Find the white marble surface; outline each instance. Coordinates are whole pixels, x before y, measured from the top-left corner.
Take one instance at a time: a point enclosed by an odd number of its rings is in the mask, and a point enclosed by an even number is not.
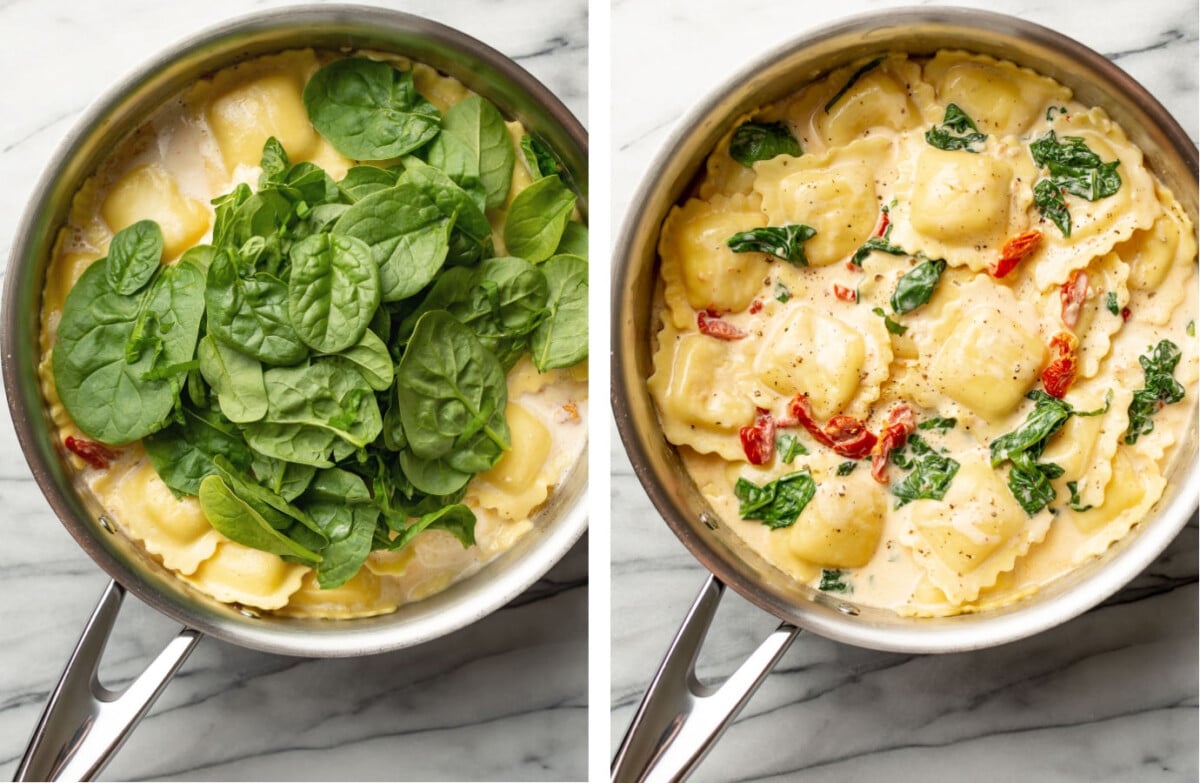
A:
[[[694,780],[911,781],[1197,781],[1197,530],[1195,518],[1165,553],[1127,589],[1086,615],[1035,638],[982,652],[947,656],[907,656],[862,650],[802,634],[696,774]],[[856,0],[833,3],[785,3],[772,0],[700,0],[688,4],[651,0],[615,0],[613,7],[613,223],[618,226],[643,171],[678,120],[698,99],[763,51],[817,24],[902,3]],[[706,574],[659,519],[632,473],[614,429],[612,437],[612,749],[616,746],[680,621]],[[1197,133],[1197,6],[1194,0],[1095,0],[1086,4],[994,0],[961,4],[1002,11],[1063,31],[1113,59],[1159,97],[1195,140]],[[776,623],[738,597],[728,596],[719,612],[701,661],[701,674],[718,678],[731,672]]]
[[[362,659],[306,660],[262,654],[208,639],[203,641],[104,775],[108,779],[340,780],[463,779],[582,779],[587,765],[587,547],[585,538],[547,577],[509,606],[471,627],[419,648]],[[0,6],[5,45],[0,52],[0,182],[0,245],[6,258],[20,213],[36,178],[79,113],[106,88],[145,60],[201,28],[280,3],[227,0],[181,3],[128,0],[77,3],[6,0]],[[33,482],[6,414],[0,417],[0,507],[6,510],[0,560],[0,775],[8,778],[107,578],[68,537]],[[383,4],[453,25],[512,57],[550,87],[586,123],[587,7],[585,0],[512,2],[416,0]],[[127,601],[101,674],[116,684],[131,678],[177,627],[133,599]]]

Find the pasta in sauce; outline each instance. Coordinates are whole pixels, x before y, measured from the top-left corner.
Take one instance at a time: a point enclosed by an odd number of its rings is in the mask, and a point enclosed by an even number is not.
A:
[[[176,497],[156,472],[139,440],[112,450],[108,468],[96,468],[74,454],[67,454],[80,479],[122,531],[187,583],[220,601],[296,616],[343,618],[386,613],[437,592],[473,572],[535,528],[537,510],[580,457],[586,442],[587,401],[586,360],[571,367],[538,372],[527,355],[507,372],[507,417],[513,447],[490,469],[474,477],[463,501],[475,514],[474,545],[468,548],[446,530],[426,529],[402,549],[373,551],[355,576],[334,589],[319,589],[313,569],[235,542],[212,527],[195,496]],[[275,136],[293,161],[313,162],[339,181],[354,164],[312,128],[301,97],[305,82],[333,56],[304,49],[260,57],[220,71],[190,87],[126,140],[85,184],[73,202],[68,224],[61,232],[47,276],[41,319],[41,387],[62,441],[84,438],[58,398],[51,361],[67,293],[91,264],[105,255],[114,233],[139,220],[154,219],[162,229],[165,264],[213,236],[212,199],[242,183],[258,182],[265,141]],[[412,72],[417,91],[443,112],[472,94],[460,83],[421,64],[391,55],[366,53]],[[521,157],[522,125],[506,123],[517,159],[507,200],[487,212],[497,256],[504,256],[503,226],[507,207],[533,180]]]
[[[893,54],[839,69],[794,95],[746,116],[717,144],[691,197],[671,210],[660,233],[659,321],[649,386],[663,429],[701,493],[725,523],[770,563],[804,584],[905,615],[941,617],[1020,600],[1129,534],[1161,496],[1172,460],[1192,458],[1172,449],[1196,408],[1196,240],[1192,219],[1146,166],[1142,153],[1101,109],[1080,105],[1065,86],[1009,62],[955,50],[922,59]]]

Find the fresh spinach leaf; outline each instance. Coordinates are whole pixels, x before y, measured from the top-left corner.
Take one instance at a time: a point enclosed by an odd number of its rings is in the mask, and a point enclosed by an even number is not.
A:
[[[526,165],[532,179],[537,180],[547,176],[557,175],[561,174],[561,167],[547,146],[535,137],[528,135],[523,135],[520,140],[520,145]]]
[[[1144,373],[1144,387],[1135,391],[1128,409],[1129,424],[1124,436],[1125,443],[1134,445],[1140,436],[1152,432],[1154,428],[1153,414],[1166,405],[1180,402],[1185,395],[1185,389],[1173,376],[1181,357],[1181,351],[1175,343],[1165,339],[1138,358]]]
[[[927,259],[916,266],[900,278],[891,299],[891,305],[894,313],[899,314],[909,313],[929,301],[947,265],[943,259]]]
[[[215,411],[185,406],[181,410],[180,418],[163,429],[146,437],[142,441],[153,468],[176,497],[198,494],[201,480],[218,472],[213,459],[219,454],[242,471],[250,467],[253,456],[236,426]]]
[[[384,160],[405,155],[432,140],[439,133],[440,115],[435,106],[418,93],[414,85],[411,71],[401,71],[388,64],[359,57],[337,60],[321,68],[306,84],[302,96],[309,118],[316,130],[344,155],[356,160]]]
[[[450,252],[449,261],[472,262],[482,257],[485,249],[491,254],[492,228],[483,210],[483,202],[461,187],[442,171],[415,158],[404,158],[405,169],[398,182],[411,183],[421,188],[451,223]]]
[[[259,420],[265,416],[268,406],[262,366],[259,361],[232,348],[206,335],[197,345],[200,373],[216,394],[221,413],[232,422],[246,423]]]
[[[573,255],[588,260],[588,229],[586,225],[569,220],[564,230],[562,237],[554,255]]]
[[[142,438],[165,425],[173,410],[183,384],[184,370],[167,376],[153,370],[190,361],[203,311],[194,301],[196,278],[202,283],[202,276],[191,263],[175,265],[182,270],[167,277],[164,286],[152,281],[150,289],[137,296],[120,295],[108,284],[104,260],[93,263],[83,274],[66,297],[51,360],[58,396],[80,430],[99,442],[118,445]],[[157,351],[136,350],[131,363],[127,349],[139,328],[145,332],[146,301],[152,297],[165,308],[160,312],[161,326],[172,325],[174,334],[159,335]],[[180,306],[177,313],[173,308],[177,301]]]
[[[738,127],[733,133],[729,147],[729,154],[737,162],[744,166],[751,167],[756,161],[769,160],[779,155],[798,156],[802,154],[801,146],[787,125],[783,122],[765,123],[747,122]]]
[[[976,153],[981,151],[973,145],[982,144],[988,135],[980,132],[970,117],[954,103],[950,103],[946,109],[942,124],[931,128],[925,132],[926,143],[945,151],[963,151]]]
[[[143,220],[134,223],[116,233],[110,242],[107,261],[105,267],[108,285],[118,294],[133,295],[146,286],[161,263],[163,251],[163,236],[158,223],[152,220]]]
[[[816,235],[816,230],[806,224],[790,224],[781,227],[767,226],[737,233],[728,239],[726,244],[735,252],[759,252],[768,254],[797,266],[808,266],[808,261],[802,244]]]
[[[475,441],[472,446],[484,452],[493,465],[510,445],[510,435],[504,412],[508,400],[504,372],[495,357],[486,350],[472,332],[446,311],[432,311],[419,318],[396,372],[396,393],[404,432],[410,451],[424,461],[447,457],[478,433],[486,435],[481,442]],[[419,486],[424,491],[434,494],[446,494],[450,492],[425,489]]]
[[[288,313],[287,286],[276,278],[263,274],[244,277],[240,275],[232,251],[220,250],[209,267],[204,298],[208,313],[207,325],[208,333],[218,340],[267,364],[283,365],[296,363],[308,355],[308,348],[293,328]]]
[[[430,495],[439,496],[451,494],[463,489],[470,480],[473,474],[465,471],[460,471],[450,466],[444,458],[430,459],[417,456],[407,449],[399,453],[398,461],[404,475],[414,488]]]
[[[258,454],[271,459],[319,468],[333,467],[335,463],[330,457],[332,448],[339,439],[337,435],[326,428],[302,424],[281,424],[261,421],[243,425],[242,430],[248,444]]]
[[[212,526],[229,539],[249,547],[281,556],[290,556],[310,564],[319,564],[323,559],[321,555],[303,546],[276,529],[257,511],[248,503],[236,495],[220,475],[209,475],[201,481],[198,494],[202,510]]]
[[[739,501],[739,515],[744,519],[761,521],[773,530],[794,524],[799,515],[816,494],[816,484],[808,469],[804,468],[761,486],[740,477],[735,485],[735,494]]]
[[[401,182],[394,187],[363,197],[341,216],[333,227],[333,234],[356,238],[367,243],[379,268],[381,299],[385,302],[399,301],[417,293],[431,281],[442,267],[449,251],[449,239],[452,222],[423,188],[411,182]]]
[[[342,351],[334,358],[352,364],[361,374],[371,388],[376,391],[385,391],[391,388],[394,378],[394,365],[387,347],[383,340],[370,329],[367,329],[357,343]]]
[[[533,362],[540,372],[555,368],[572,366],[588,356],[588,263],[582,259],[572,256],[554,256],[542,266],[549,292],[546,306],[549,310],[549,317],[542,321],[532,333],[531,344]]]
[[[363,198],[379,191],[396,186],[400,171],[393,169],[385,169],[374,166],[367,166],[361,165],[351,167],[341,181],[337,183],[339,189],[350,204],[354,204]]]
[[[299,425],[325,431],[360,449],[375,440],[382,430],[382,419],[374,393],[362,375],[353,367],[317,358],[307,365],[271,368],[263,372],[268,401],[268,409],[263,424]],[[278,456],[265,451],[270,456]],[[252,439],[251,445],[257,447]]]
[[[504,244],[509,254],[518,256],[536,264],[551,257],[559,244],[576,203],[576,195],[556,176],[548,176],[536,181],[518,194],[508,209],[503,229]]]
[[[447,138],[457,139],[469,153],[474,173],[484,188],[486,209],[495,209],[504,205],[509,193],[515,161],[515,152],[503,117],[492,103],[478,96],[470,96],[451,107],[442,118],[442,132],[429,148],[429,163],[450,173],[447,164],[449,159],[440,143]]]
[[[317,234],[293,245],[290,255],[292,263],[288,287],[289,316],[295,331],[310,348],[320,353],[335,353],[351,347],[362,338],[380,302],[379,269],[368,246],[357,238],[341,235]]]
[[[370,551],[379,513],[362,478],[345,470],[335,468],[319,471],[299,502],[309,516],[327,538],[329,543],[322,551],[323,559],[317,570],[317,579],[321,589],[330,589],[341,586],[359,571]]]
[[[411,543],[417,535],[427,529],[440,529],[449,532],[457,538],[465,548],[475,544],[474,530],[476,518],[473,512],[468,506],[461,504],[451,504],[422,516],[404,529],[402,533],[389,544],[389,549],[399,549]]]
[[[314,478],[317,469],[313,466],[280,460],[269,457],[256,451],[252,451],[252,460],[250,469],[257,482],[286,501],[292,502],[302,495]]]

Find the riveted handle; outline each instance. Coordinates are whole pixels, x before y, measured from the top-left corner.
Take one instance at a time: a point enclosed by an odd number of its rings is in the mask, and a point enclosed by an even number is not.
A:
[[[13,780],[90,780],[100,773],[151,706],[202,637],[199,631],[185,627],[127,688],[119,692],[109,691],[99,681],[98,670],[110,633],[118,615],[125,590],[114,581],[108,585],[85,629],[49,701]]]
[[[722,685],[713,689],[700,682],[695,673],[695,664],[724,591],[724,584],[711,574],[684,620],[642,702],[614,759],[611,772],[613,783],[656,783],[682,780],[691,773],[741,710],[801,630],[787,623],[781,624]]]

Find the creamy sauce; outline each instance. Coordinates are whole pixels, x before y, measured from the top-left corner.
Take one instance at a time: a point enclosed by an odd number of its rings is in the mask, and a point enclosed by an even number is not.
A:
[[[109,468],[101,471],[66,453],[82,482],[125,534],[141,543],[148,552],[190,584],[217,599],[289,615],[340,618],[382,614],[431,595],[474,572],[536,527],[538,508],[584,454],[587,429],[587,363],[539,375],[526,356],[508,373],[509,417],[515,445],[492,470],[474,478],[463,501],[476,513],[476,545],[467,549],[449,532],[428,529],[401,551],[372,553],[359,573],[339,589],[319,590],[313,570],[232,542],[210,527],[195,497],[175,498],[153,469],[140,442],[121,447]],[[105,255],[113,233],[138,219],[156,219],[163,227],[166,261],[174,261],[189,247],[210,241],[213,215],[210,201],[241,183],[257,184],[263,142],[272,134],[281,140],[293,162],[312,161],[339,180],[352,164],[311,128],[299,98],[304,83],[330,57],[307,50],[262,57],[221,71],[189,88],[122,144],[81,189],[73,202],[68,225],[61,230],[47,278],[42,307],[39,376],[45,399],[61,439],[82,437],[56,395],[50,357],[66,294],[90,264]],[[471,94],[462,84],[431,69],[392,55],[367,53],[413,71],[417,89],[442,111]],[[532,181],[518,152],[508,202]],[[503,207],[488,213],[498,254],[502,254]],[[512,121],[507,125],[515,146],[525,130]]]
[[[1193,458],[1172,448],[1194,419],[1198,368],[1196,337],[1186,332],[1196,318],[1196,243],[1193,222],[1143,163],[1142,154],[1101,110],[1075,103],[1066,87],[1013,64],[959,52],[943,52],[925,62],[892,55],[834,98],[860,64],[850,66],[742,120],[785,123],[804,151],[742,166],[729,155],[732,130],[714,150],[692,198],[673,209],[662,227],[654,372],[648,382],[668,440],[677,445],[694,483],[722,520],[767,561],[799,581],[819,588],[823,572],[848,586],[847,599],[908,615],[933,616],[974,611],[1024,598],[1126,536],[1159,500],[1173,461]],[[817,422],[852,415],[877,434],[894,406],[909,404],[920,422],[939,416],[957,419],[953,429],[917,431],[930,446],[960,463],[943,499],[916,499],[902,506],[890,491],[908,472],[888,467],[889,485],[873,480],[869,458],[841,476],[837,468],[848,462],[795,425],[777,431],[798,436],[809,452],[784,465],[779,448],[763,466],[750,464],[738,433],[762,411],[785,421],[790,399],[806,392]],[[1027,515],[1008,488],[1008,466],[990,467],[988,443],[1020,427],[1035,404],[1025,398],[1051,360],[1050,338],[1068,329],[1077,337],[1078,376],[1063,398],[1081,412],[1102,408],[1110,390],[1113,402],[1101,416],[1070,418],[1037,461],[1064,467],[1049,507]],[[1079,135],[1103,161],[1119,160],[1120,190],[1096,201],[1066,196],[1074,225],[1070,239],[1038,213],[1031,187],[1042,175],[1029,154],[1029,144],[1053,129],[1059,139]],[[1130,446],[1123,442],[1131,393],[1144,385],[1138,357],[1165,338],[1183,352],[1174,376],[1187,390],[1184,399],[1155,413],[1154,430]],[[741,517],[734,485],[743,478],[760,486],[801,469],[810,471],[818,490],[793,524],[776,529]],[[846,262],[882,226],[881,209],[887,207],[888,243],[948,264],[928,303],[898,316],[889,302],[899,279],[919,262],[910,255],[871,252],[858,268]],[[804,244],[808,265],[794,265],[756,252],[733,252],[725,242],[737,232],[791,224],[811,225],[817,233]],[[937,150],[924,138],[953,102],[988,136],[972,152]],[[1007,240],[1033,228],[1043,233],[1040,247],[1001,280],[988,273]],[[1064,325],[1060,288],[1077,269],[1088,274],[1088,290],[1077,324]],[[728,342],[700,332],[697,317],[708,309],[746,336]],[[1070,509],[1067,482],[1076,483],[1085,512]],[[893,335],[876,308],[907,330]]]

